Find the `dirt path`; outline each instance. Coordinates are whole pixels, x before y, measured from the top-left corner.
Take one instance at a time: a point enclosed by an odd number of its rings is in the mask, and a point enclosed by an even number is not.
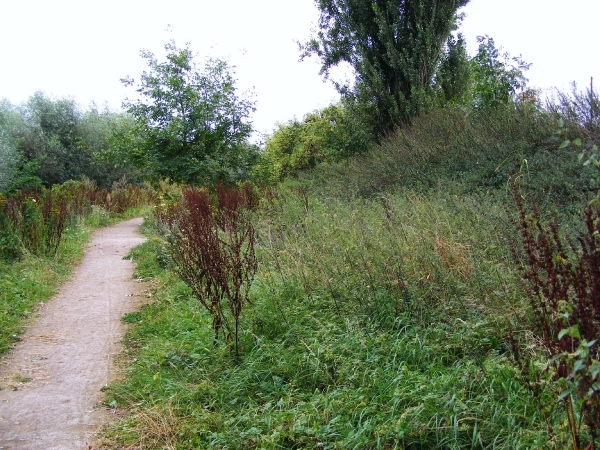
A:
[[[75,269],[71,281],[62,286],[57,295],[41,308],[38,315],[13,351],[0,362],[0,450],[15,449],[86,449],[107,416],[102,408],[95,408],[102,397],[101,389],[111,378],[115,369],[113,360],[120,350],[119,343],[125,328],[120,320],[123,315],[139,306],[142,297],[137,295],[143,287],[132,280],[133,263],[122,259],[129,250],[145,240],[137,231],[143,219],[133,219],[98,231],[93,235],[80,265]]]

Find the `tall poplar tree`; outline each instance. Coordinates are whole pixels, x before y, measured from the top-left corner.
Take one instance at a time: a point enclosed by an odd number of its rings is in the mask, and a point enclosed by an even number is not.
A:
[[[349,63],[355,74],[354,86],[336,85],[346,104],[357,108],[372,131],[375,137],[379,138],[392,131],[399,123],[409,123],[411,119],[434,101],[434,88],[436,73],[444,56],[444,46],[458,20],[458,10],[467,4],[469,0],[315,0],[320,16],[317,34],[301,47],[303,58],[314,54],[322,60],[321,74],[328,75],[331,68],[341,63]]]

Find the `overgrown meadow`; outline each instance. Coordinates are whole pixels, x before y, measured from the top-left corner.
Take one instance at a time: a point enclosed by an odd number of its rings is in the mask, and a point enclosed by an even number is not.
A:
[[[597,129],[576,120],[564,122],[554,113],[525,102],[478,113],[450,107],[439,109],[419,118],[367,154],[338,163],[324,164],[276,186],[260,190],[261,204],[254,214],[258,268],[240,319],[239,353],[224,339],[215,341],[213,319],[176,272],[170,238],[159,221],[149,216],[143,230],[150,239],[130,254],[137,262],[137,276],[153,280],[153,302],[123,319],[133,325],[125,338],[124,379],[108,388],[106,402],[115,409],[119,419],[105,431],[104,448],[226,449],[241,448],[287,449],[310,448],[348,449],[593,448],[596,439],[589,411],[598,393],[591,384],[589,398],[578,396],[575,376],[562,380],[575,386],[570,408],[555,379],[556,371],[538,331],[520,217],[529,216],[533,204],[539,206],[538,222],[556,221],[555,230],[571,244],[561,258],[576,261],[581,252],[575,243],[585,230],[582,212],[596,192],[590,181],[596,174],[594,166],[577,160],[580,150],[565,144],[567,138],[583,148],[597,141]],[[162,196],[162,205],[179,200],[176,191]],[[565,365],[582,357],[564,353]],[[515,348],[520,350],[521,362],[515,360]]]

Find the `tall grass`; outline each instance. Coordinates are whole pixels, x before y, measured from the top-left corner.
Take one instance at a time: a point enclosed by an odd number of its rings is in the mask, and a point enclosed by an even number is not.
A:
[[[527,387],[512,357],[510,330],[517,332],[532,365],[544,365],[525,284],[510,249],[520,241],[510,216],[516,216],[510,184],[518,182],[525,201],[538,201],[542,215],[557,216],[560,233],[575,235],[577,219],[593,191],[587,181],[591,172],[581,168],[572,149],[559,148],[558,119],[531,103],[485,111],[466,111],[456,108],[441,109],[419,119],[367,155],[317,169],[263,193],[256,226],[257,273],[250,294],[252,305],[240,322],[240,360],[223,357],[223,349],[212,349],[212,333],[191,293],[161,256],[165,252],[159,235],[148,227],[149,241],[133,252],[141,271],[155,280],[154,302],[125,319],[135,325],[127,335],[127,378],[107,390],[107,403],[124,410],[124,418],[107,431],[104,448],[275,449],[323,448],[332,449],[495,449],[566,448],[570,442],[568,422],[552,385],[545,383],[535,392]]]
[[[476,312],[482,317],[490,316],[487,312],[510,305],[518,309],[519,290],[507,295],[503,286],[512,277],[508,240],[514,232],[501,204],[484,197],[460,197],[439,191],[428,196],[408,190],[369,200],[340,201],[306,197],[290,192],[285,193],[285,200],[272,200],[268,206],[260,240],[259,252],[263,269],[268,272],[273,289],[286,284],[296,284],[304,296],[315,297],[330,310],[344,315],[350,311],[363,314],[370,320],[385,322],[389,327],[401,314],[423,323],[446,316],[450,308],[455,311],[452,315],[465,319]],[[281,215],[275,212],[281,207]]]
[[[158,284],[154,302],[126,320],[138,324],[125,339],[131,351],[127,382],[109,388],[107,400],[127,408],[130,414],[113,429],[104,445],[108,448],[143,448],[166,446],[177,448],[533,448],[545,446],[550,438],[533,394],[517,381],[518,373],[510,359],[507,322],[525,320],[525,302],[518,274],[513,270],[508,242],[511,226],[502,206],[493,199],[461,198],[441,192],[428,196],[407,190],[381,198],[348,202],[313,197],[302,191],[272,193],[264,200],[257,244],[259,270],[251,292],[254,305],[241,322],[241,361],[235,362],[213,348],[210,326],[198,326],[204,314],[191,299],[191,292],[173,273],[159,268],[160,238],[151,239],[134,253],[146,276],[152,275]],[[557,412],[550,411],[550,420],[559,421]]]

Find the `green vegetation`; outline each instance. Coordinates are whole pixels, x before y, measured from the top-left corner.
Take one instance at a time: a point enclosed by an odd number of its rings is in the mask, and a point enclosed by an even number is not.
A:
[[[313,168],[325,162],[335,162],[363,152],[368,146],[370,135],[358,126],[344,107],[338,104],[329,106],[323,109],[307,114],[301,122],[295,119],[285,124],[280,124],[273,134],[266,139],[265,146],[253,170],[254,178],[259,180],[263,183],[271,184],[304,170]]]
[[[413,117],[427,110],[435,102],[436,83],[442,79],[461,75],[459,58],[453,61],[451,75],[448,70],[439,72],[445,56],[456,56],[456,52],[450,51],[446,55],[444,48],[458,20],[457,11],[467,4],[470,0],[403,0],[399,1],[381,0],[366,2],[347,0],[314,0],[320,12],[318,34],[302,47],[304,57],[315,55],[321,59],[322,64],[321,73],[327,75],[332,68],[342,63],[349,63],[355,75],[354,86],[337,85],[345,103],[370,131],[373,137],[378,140],[395,129],[399,123],[409,123]],[[453,82],[453,87],[459,87],[460,83]]]
[[[37,189],[63,183],[69,180],[81,180],[85,178],[91,180],[99,186],[109,189],[114,182],[140,182],[140,173],[122,161],[109,163],[100,159],[100,155],[108,151],[112,144],[114,129],[123,119],[123,115],[106,110],[100,110],[94,105],[84,112],[72,99],[52,99],[38,91],[23,105],[12,105],[7,100],[0,101],[0,193]]]
[[[470,57],[467,53],[463,37],[459,34],[455,37],[450,35],[440,54],[440,61],[434,85],[429,87],[429,101],[421,107],[421,117],[413,124],[395,128],[392,134],[414,134],[429,120],[440,120],[440,126],[426,130],[433,133],[437,141],[423,141],[418,145],[430,147],[414,153],[419,158],[425,158],[434,152],[448,171],[455,171],[455,167],[449,166],[444,155],[450,150],[468,151],[478,165],[480,157],[479,145],[489,146],[492,142],[506,149],[516,143],[515,152],[520,152],[523,145],[535,146],[554,132],[553,123],[545,118],[536,93],[526,87],[525,71],[531,66],[518,57],[513,57],[495,47],[493,39],[488,36],[480,37],[477,55]],[[369,151],[370,155],[358,164],[364,164],[373,158],[372,140],[379,141],[382,147],[388,147],[403,139],[381,139],[365,121],[364,114],[373,120],[369,109],[354,103],[352,98],[343,97],[341,103],[307,114],[302,121],[294,120],[280,126],[266,141],[264,150],[254,169],[254,178],[263,183],[281,181],[288,176],[295,176],[303,170],[317,168],[319,164],[337,162]],[[574,91],[574,100],[579,95],[579,101],[572,103],[563,95],[562,100],[547,106],[554,116],[565,115],[572,117],[586,115],[586,99]],[[403,151],[394,165],[381,168],[395,178],[397,167],[400,171],[408,163],[411,171],[416,161],[407,161]],[[489,136],[480,133],[474,141],[469,127],[500,126]],[[529,130],[535,132],[536,137],[524,141],[521,136]],[[435,181],[437,173],[421,173]],[[453,141],[446,147],[445,140],[448,135]],[[506,169],[499,172],[500,178],[505,179]],[[519,120],[525,120],[529,126],[520,126]],[[535,123],[541,120],[545,120],[545,127]],[[471,160],[465,159],[462,164],[467,166]],[[518,137],[514,140],[511,132],[516,132]],[[520,108],[514,112],[515,104],[520,104]],[[559,112],[556,108],[568,109]],[[539,114],[531,114],[535,109]]]
[[[126,417],[107,431],[105,448],[374,448],[584,448],[597,439],[585,416],[594,419],[597,380],[596,343],[588,333],[577,354],[563,355],[579,371],[573,378],[568,370],[558,374],[547,363],[530,301],[531,287],[523,281],[529,266],[522,256],[514,189],[522,202],[539,205],[541,218],[556,217],[556,231],[573,239],[583,228],[580,214],[596,193],[588,181],[598,173],[591,163],[584,167],[565,140],[592,150],[598,141],[597,121],[584,121],[581,114],[564,119],[532,102],[510,102],[489,108],[448,106],[418,117],[367,153],[339,162],[325,163],[264,191],[256,216],[258,270],[250,294],[251,301],[240,321],[240,358],[230,358],[227,347],[214,347],[210,319],[178,276],[160,231],[149,223],[145,231],[151,239],[133,252],[141,276],[155,279],[154,302],[125,319],[134,325],[126,337],[127,379],[108,388],[107,401],[126,411]],[[525,353],[529,371],[513,356],[515,347]],[[572,327],[569,335],[557,329],[552,339],[575,339]],[[573,107],[578,98],[566,97],[558,108]],[[576,397],[583,383],[589,383],[587,397]],[[579,94],[596,106],[594,92]],[[577,257],[576,247],[562,258]],[[559,401],[566,382],[570,388]]]
[[[253,102],[239,98],[227,63],[208,59],[201,71],[194,65],[192,50],[166,43],[166,63],[143,51],[150,70],[142,74],[137,90],[142,99],[127,102],[128,114],[79,113],[73,102],[36,95],[24,107],[0,104],[0,257],[0,352],[6,350],[35,303],[46,297],[77,256],[87,232],[78,225],[142,203],[138,187],[125,188],[109,176],[111,164],[139,168],[133,175],[156,182],[155,213],[143,226],[149,240],[130,253],[137,262],[137,276],[152,279],[154,301],[122,319],[132,325],[125,338],[124,378],[105,389],[107,406],[123,411],[120,419],[106,429],[103,448],[252,449],[460,449],[599,448],[600,409],[599,188],[600,100],[592,85],[585,92],[559,93],[544,105],[526,85],[527,62],[501,53],[489,36],[480,37],[478,54],[469,57],[461,34],[453,35],[466,1],[317,0],[321,15],[317,35],[302,47],[303,55],[321,57],[323,75],[340,62],[350,64],[356,77],[352,86],[339,86],[342,102],[279,126],[260,154],[248,141]],[[113,182],[113,192],[92,189],[85,177],[103,186]],[[232,185],[249,177],[255,185]]]
[[[499,49],[495,47],[494,40],[487,35],[478,37],[479,46],[478,52],[472,59],[472,76],[474,80],[472,91],[473,102],[477,108],[487,108],[510,103],[520,91],[525,91],[527,87],[524,73],[532,65],[525,62],[520,56],[511,58],[507,53],[501,54]],[[525,93],[520,95],[524,100],[529,95],[534,95],[534,93]]]
[[[134,119],[136,139],[125,147],[125,152],[130,161],[147,169],[151,178],[156,181],[167,178],[173,181],[191,184],[209,184],[216,181],[231,181],[243,177],[258,150],[246,142],[253,130],[247,116],[255,110],[252,101],[238,97],[231,68],[222,60],[206,60],[202,71],[195,65],[193,52],[188,46],[178,49],[173,41],[164,45],[167,52],[166,62],[159,62],[153,54],[142,50],[142,56],[147,62],[150,72],[143,72],[136,90],[141,97],[135,101],[126,100],[127,111]],[[125,85],[135,85],[134,79],[123,79]]]
[[[104,189],[99,189],[91,184],[71,182],[38,191],[19,192],[5,197],[0,194],[0,354],[6,353],[17,339],[26,320],[36,309],[38,305],[51,297],[59,285],[66,280],[72,268],[82,255],[83,248],[92,229],[110,224],[127,217],[134,217],[142,213],[144,205],[148,203],[148,192],[133,186],[116,188],[110,193]]]

